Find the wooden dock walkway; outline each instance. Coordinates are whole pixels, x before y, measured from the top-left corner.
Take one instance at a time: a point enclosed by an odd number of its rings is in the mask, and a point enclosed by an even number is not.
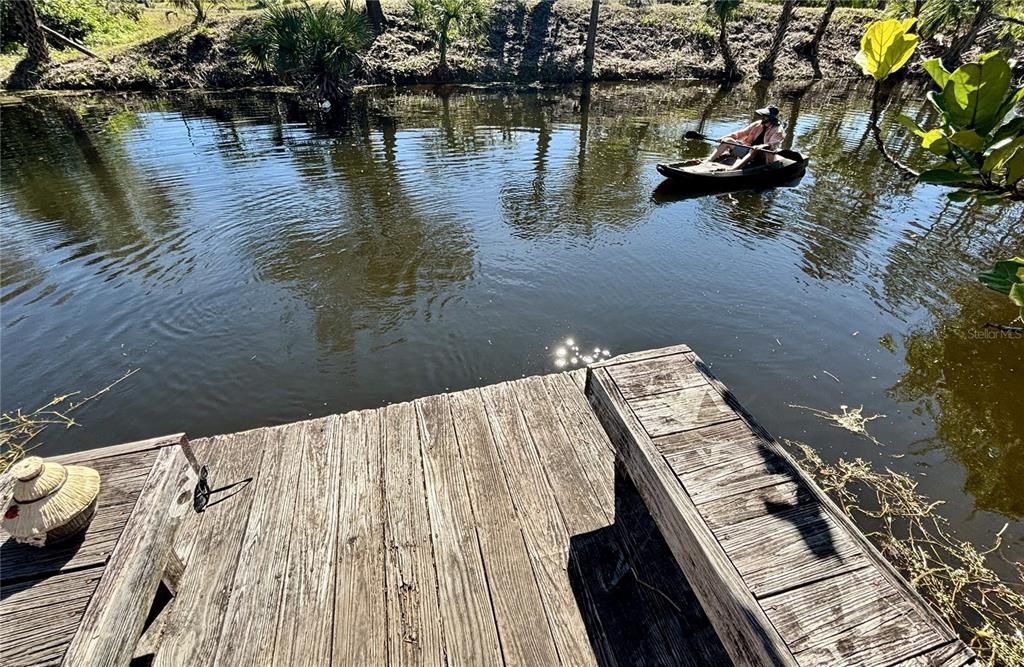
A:
[[[536,377],[369,410],[193,441],[189,451],[172,438],[85,452],[71,458],[99,469],[103,479],[99,512],[85,535],[74,544],[41,552],[0,537],[0,665],[97,664],[213,665],[694,665],[761,664],[764,652],[749,645],[750,620],[739,633],[730,628],[728,594],[745,603],[778,664],[967,665],[971,654],[917,602],[852,525],[830,515],[811,533],[792,520],[826,505],[797,477],[754,480],[757,464],[747,456],[770,438],[739,432],[747,422],[725,398],[690,400],[695,359],[686,348],[620,357],[593,372],[588,403],[583,371]],[[614,388],[626,421],[640,414],[643,430],[665,425],[666,435],[643,432],[642,446],[663,447],[659,479],[643,474],[628,443],[595,388]],[[180,448],[209,467],[213,488],[245,482],[212,496],[205,511],[154,522],[153,514],[177,517],[184,499],[191,505],[195,471]],[[844,564],[822,577],[805,553],[820,548],[823,530],[832,536],[823,562]],[[699,567],[679,530],[714,539]],[[876,615],[876,595],[898,613]],[[678,389],[685,383],[686,398],[665,402]],[[764,514],[767,501],[780,503],[780,511]],[[678,525],[679,516],[697,522],[697,529]]]

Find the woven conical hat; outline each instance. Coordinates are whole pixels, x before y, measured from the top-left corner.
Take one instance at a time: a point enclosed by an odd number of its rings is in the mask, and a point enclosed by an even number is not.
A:
[[[34,456],[24,459],[10,468],[9,473],[14,479],[12,499],[4,514],[3,528],[16,538],[28,538],[43,535],[75,520],[92,506],[99,492],[100,484],[99,474],[95,470],[83,466],[63,465]]]

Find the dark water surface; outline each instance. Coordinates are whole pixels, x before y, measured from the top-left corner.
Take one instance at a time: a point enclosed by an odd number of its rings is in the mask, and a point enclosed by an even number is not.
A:
[[[816,87],[802,94],[758,88],[725,94],[701,85],[674,84],[597,86],[588,104],[574,91],[380,91],[361,97],[347,122],[304,114],[289,96],[265,93],[159,97],[77,96],[10,101],[0,109],[2,250],[2,409],[33,408],[61,391],[95,391],[134,367],[142,370],[78,413],[82,428],[45,433],[44,454],[80,449],[177,431],[201,436],[362,408],[555,370],[555,350],[565,339],[617,353],[684,342],[694,347],[771,432],[813,444],[828,459],[855,455],[919,477],[923,491],[948,503],[946,511],[959,533],[980,539],[1011,523],[1006,535],[1018,557],[1024,553],[1024,342],[981,327],[1016,315],[1007,299],[978,285],[974,272],[1024,248],[1024,207],[952,203],[940,188],[903,182],[879,157],[866,133],[867,91]],[[698,126],[713,136],[740,125],[765,101],[777,101],[792,127],[793,147],[812,153],[812,167],[798,187],[691,199],[656,192],[656,162],[704,153],[706,146],[679,137]],[[886,416],[868,424],[881,445],[839,429],[791,403],[839,413],[841,404]],[[889,109],[926,117],[921,90],[902,90]],[[901,154],[919,165],[924,157],[904,141]]]

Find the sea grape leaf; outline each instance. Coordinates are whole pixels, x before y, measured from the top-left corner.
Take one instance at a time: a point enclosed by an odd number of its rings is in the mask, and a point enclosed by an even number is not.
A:
[[[993,139],[997,142],[1003,139],[1010,138],[1016,136],[1024,136],[1024,116],[1016,116],[1009,119],[996,129],[993,134]],[[1024,92],[1023,87],[1020,92]]]
[[[921,138],[923,147],[934,154],[941,156],[947,156],[951,150],[949,142],[943,131],[939,129],[932,129],[922,134]]]
[[[1011,79],[1011,72],[1005,56],[1000,50],[982,55],[978,61],[964,64],[952,73],[943,89],[942,98],[951,123],[955,127],[961,129],[976,129],[979,134],[988,134],[999,120],[998,115],[1008,91]]]
[[[1024,314],[1024,283],[1016,283],[1011,287],[1008,295],[1011,301],[1021,309],[1023,316]]]
[[[917,20],[910,18],[905,20],[891,19],[871,22],[861,39],[861,48],[856,57],[856,62],[861,66],[864,73],[871,76],[877,81],[885,80],[889,75],[903,67],[913,54],[918,44],[918,36],[908,32]]]
[[[1000,169],[1019,147],[1024,146],[1024,135],[1016,137],[1011,137],[998,141],[990,147],[982,167],[983,172],[988,173]]]
[[[926,133],[913,119],[904,114],[899,114],[897,117],[897,121],[902,125],[906,127],[917,136],[923,138]]]
[[[951,74],[942,64],[941,59],[935,58],[923,61],[921,64],[923,68],[931,77],[936,84],[940,89],[944,88]]]
[[[986,140],[974,130],[960,130],[947,137],[950,142],[962,148],[975,152],[981,152],[985,150],[986,144]]]
[[[1016,285],[1024,284],[1024,258],[1018,257],[996,262],[991,271],[978,273],[978,278],[988,288],[1001,293],[1009,295],[1012,287]]]
[[[1009,159],[1005,160],[1004,166],[1006,170],[1005,184],[1008,188],[1024,178],[1024,148],[1018,148]]]

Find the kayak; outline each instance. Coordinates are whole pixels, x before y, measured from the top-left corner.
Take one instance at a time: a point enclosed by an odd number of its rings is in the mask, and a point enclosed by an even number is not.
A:
[[[678,185],[701,190],[728,190],[766,187],[785,183],[803,175],[809,159],[796,151],[780,149],[774,162],[768,164],[737,169],[733,169],[727,164],[696,159],[672,163],[659,163],[656,168],[664,176],[670,179]]]

